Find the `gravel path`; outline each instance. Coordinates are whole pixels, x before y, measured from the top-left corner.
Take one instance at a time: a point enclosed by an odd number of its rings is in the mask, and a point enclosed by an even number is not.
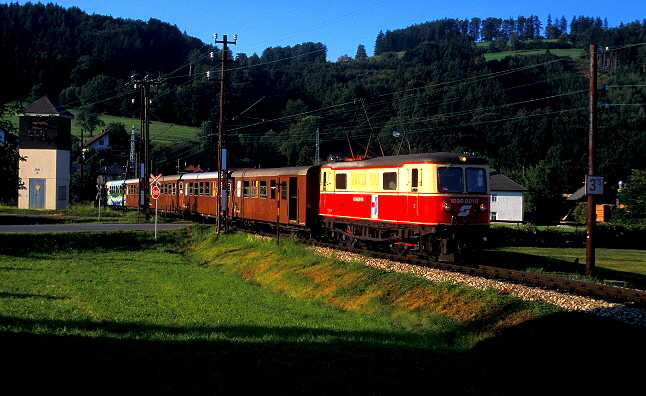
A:
[[[633,308],[622,304],[610,302],[548,290],[495,280],[441,270],[417,266],[384,259],[367,258],[357,254],[321,247],[312,247],[314,253],[330,257],[335,257],[340,260],[363,262],[368,266],[381,269],[386,271],[408,273],[435,282],[444,282],[459,283],[479,289],[484,289],[492,287],[501,291],[528,301],[541,301],[558,306],[569,311],[581,311],[595,315],[615,318],[625,322],[642,326],[646,326],[646,310],[639,308]]]

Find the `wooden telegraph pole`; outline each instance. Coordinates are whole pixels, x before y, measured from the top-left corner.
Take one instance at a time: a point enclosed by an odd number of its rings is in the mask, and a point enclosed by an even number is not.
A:
[[[595,174],[594,151],[595,153],[594,138],[596,132],[597,116],[596,112],[597,104],[597,76],[596,45],[590,44],[590,72],[589,95],[589,134],[588,138],[589,148],[589,167],[588,176],[586,180],[587,206],[587,222],[586,245],[586,276],[592,276],[595,269],[595,257],[594,234],[596,223],[595,191],[592,190],[593,177]]]
[[[150,86],[161,84],[164,80],[160,78],[153,79],[148,74],[142,78],[133,74],[131,77],[131,83],[135,88],[141,90],[141,105],[140,120],[141,124],[140,133],[140,151],[139,180],[140,194],[139,205],[141,210],[143,210],[147,220],[150,216],[149,209],[150,205],[149,196],[149,174],[151,169],[150,162],[150,135],[149,131],[150,119]]]
[[[223,35],[223,40],[217,41],[217,34],[213,34],[215,44],[221,43],[223,46],[221,53],[221,73],[219,79],[213,79],[220,82],[219,112],[218,141],[218,164],[217,168],[218,176],[218,181],[217,200],[219,207],[219,213],[217,219],[217,233],[221,232],[223,223],[222,220],[227,218],[227,191],[226,170],[225,151],[223,148],[223,143],[225,123],[225,105],[226,83],[226,64],[233,61],[227,60],[227,44],[237,44],[237,35],[234,35],[234,41],[227,41],[227,35]],[[214,59],[212,61],[219,61]]]

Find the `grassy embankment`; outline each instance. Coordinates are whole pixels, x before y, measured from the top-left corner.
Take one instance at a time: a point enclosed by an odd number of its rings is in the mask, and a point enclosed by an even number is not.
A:
[[[20,209],[14,206],[4,206],[0,205],[0,214],[9,214],[14,216],[0,216],[0,225],[17,224],[45,224],[68,223],[86,223],[90,222],[113,223],[132,223],[145,222],[145,217],[143,213],[139,211],[125,211],[102,207],[99,217],[99,209],[95,207],[91,201],[86,204],[74,204],[63,210],[42,210]],[[158,217],[158,222],[167,222],[177,221],[178,219],[160,214]],[[148,221],[154,221],[154,213]]]
[[[4,360],[11,366],[2,373],[8,382],[34,387],[22,381],[36,376],[45,389],[112,392],[116,390],[195,393],[235,393],[246,392],[281,393],[319,391],[340,393],[386,394],[412,388],[438,394],[448,392],[486,394],[514,389],[537,390],[548,371],[566,369],[584,383],[572,389],[585,389],[593,379],[586,370],[558,359],[548,365],[537,353],[519,365],[518,352],[549,347],[562,348],[575,337],[584,344],[592,339],[582,331],[592,327],[609,337],[596,341],[594,355],[601,359],[606,349],[621,359],[628,341],[633,349],[642,347],[635,329],[583,315],[566,314],[542,304],[527,303],[493,291],[478,291],[447,284],[432,284],[407,275],[388,273],[313,255],[289,240],[279,245],[243,235],[216,237],[210,227],[193,227],[187,233],[163,233],[158,242],[142,233],[59,234],[35,236],[6,235],[0,258],[3,263],[0,284],[0,336]],[[591,358],[585,350],[578,357]]]
[[[196,139],[199,128],[185,126],[154,121],[150,125],[150,136],[152,142],[163,143],[169,143]],[[106,126],[111,123],[123,123],[129,134],[133,125],[135,126],[137,135],[139,133],[140,123],[140,119],[128,118],[102,114],[100,117]],[[81,138],[81,129],[72,120],[71,131],[72,135]],[[14,114],[6,114],[5,117],[9,120],[18,128],[19,117]],[[84,133],[84,140],[91,138],[87,133]],[[73,109],[68,109],[73,115],[77,112]],[[99,130],[94,130],[94,136],[101,131]],[[29,103],[23,101],[23,105],[28,105]]]

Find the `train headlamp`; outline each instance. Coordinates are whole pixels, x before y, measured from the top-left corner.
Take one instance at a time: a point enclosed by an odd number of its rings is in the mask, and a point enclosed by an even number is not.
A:
[[[488,208],[488,205],[486,203],[482,203],[479,206],[479,208],[482,212],[486,212]]]
[[[448,202],[444,202],[442,205],[442,209],[446,212],[450,212],[452,208],[451,209],[451,204]]]

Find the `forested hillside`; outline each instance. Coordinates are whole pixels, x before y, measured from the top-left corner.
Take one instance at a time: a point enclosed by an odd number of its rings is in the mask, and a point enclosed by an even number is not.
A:
[[[580,58],[558,57],[555,48],[581,48],[587,52],[591,43],[609,48],[604,57],[614,62],[599,75],[601,109],[598,118],[598,169],[610,186],[627,179],[633,169],[646,169],[646,20],[609,28],[602,17],[548,18],[545,24],[534,15],[507,20],[474,18],[470,20],[443,19],[394,31],[375,32],[374,56],[368,56],[362,45],[355,56],[328,63],[324,43],[304,43],[288,47],[267,48],[262,54],[228,54],[238,62],[230,64],[227,104],[229,166],[282,166],[314,163],[316,132],[320,133],[320,158],[391,154],[411,152],[460,151],[483,156],[530,189],[527,207],[535,212],[561,201],[561,193],[571,193],[582,185],[587,168],[589,59],[586,54]],[[139,116],[138,91],[128,84],[133,73],[160,78],[164,83],[152,87],[152,117],[159,121],[204,127],[203,137],[213,133],[218,111],[219,83],[206,79],[206,70],[217,71],[221,65],[211,62],[210,51],[219,60],[219,49],[181,33],[178,27],[153,19],[146,22],[83,14],[79,9],[40,4],[0,5],[2,73],[6,78],[0,102],[26,98],[33,100],[47,93],[69,109],[89,108],[93,111],[133,117]],[[207,149],[206,139],[199,142],[177,142],[170,146],[155,146],[154,156],[159,173],[175,172],[177,161]],[[509,56],[487,62],[484,53],[509,51]],[[536,49],[536,54],[520,56],[521,49]],[[399,131],[404,137],[394,138],[393,131]]]

